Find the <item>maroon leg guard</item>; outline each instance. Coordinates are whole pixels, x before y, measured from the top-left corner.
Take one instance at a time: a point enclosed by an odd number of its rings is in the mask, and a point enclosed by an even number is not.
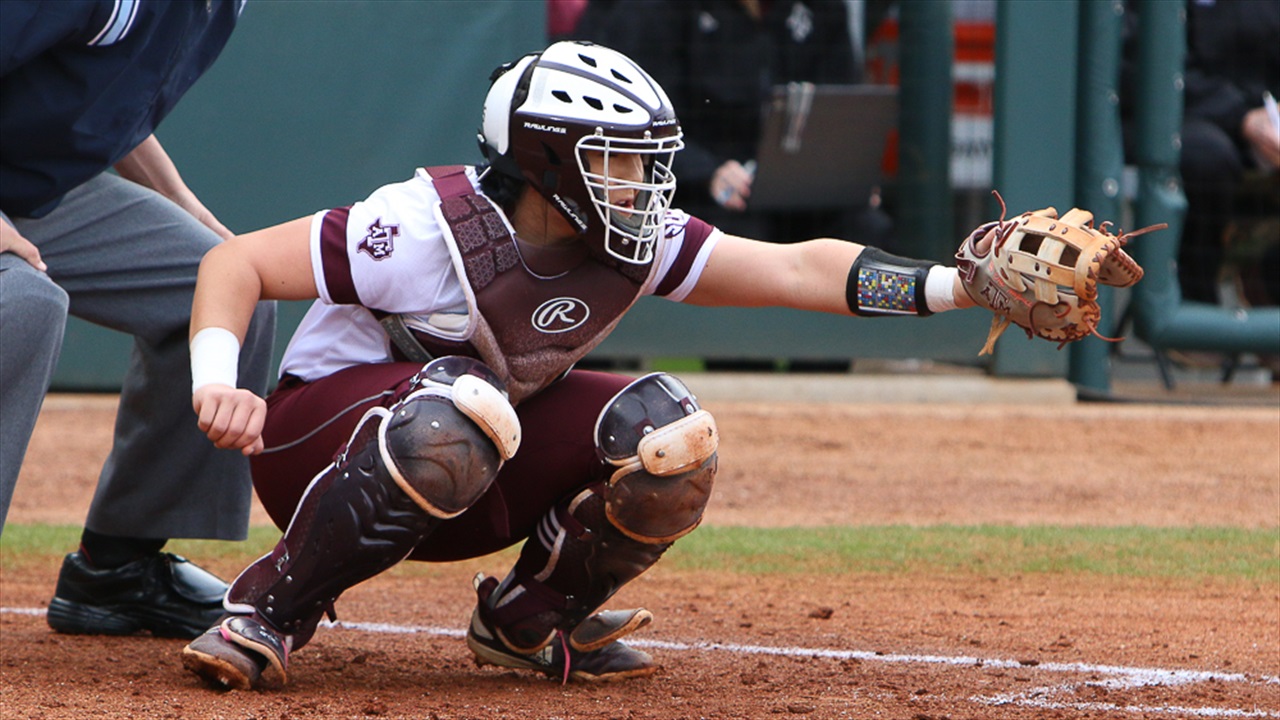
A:
[[[503,464],[499,451],[480,426],[463,415],[448,393],[448,383],[426,383],[426,389],[417,390],[389,409],[373,408],[362,418],[342,455],[310,483],[283,537],[274,550],[247,568],[230,586],[225,604],[233,613],[250,614],[291,638],[291,650],[308,642],[322,616],[346,589],[401,562],[439,523],[464,511],[487,490]]]
[[[606,405],[597,424],[597,444],[605,461],[617,468],[608,482],[593,486],[551,510],[524,546],[514,569],[481,605],[480,615],[512,650],[528,655],[546,646],[558,631],[573,631],[622,587],[656,563],[674,540],[696,528],[709,497],[716,469],[716,435],[713,421],[681,383],[660,373],[635,381]]]
[[[353,436],[347,456],[317,477],[308,488],[286,532],[273,551],[252,564],[233,581],[227,596],[229,607],[240,612],[257,614],[279,631],[294,636],[293,648],[301,647],[310,638],[323,614],[344,590],[399,563],[440,521],[417,506],[390,478],[378,455],[377,432],[381,417],[367,416]]]
[[[526,654],[535,652],[551,641],[557,630],[571,630],[598,609],[624,585],[656,563],[671,543],[645,544],[628,538],[611,525],[605,517],[603,497],[596,491],[588,490],[577,497],[570,506],[554,508],[539,526],[538,536],[527,541],[513,570],[494,592],[489,607],[480,610],[510,648]]]

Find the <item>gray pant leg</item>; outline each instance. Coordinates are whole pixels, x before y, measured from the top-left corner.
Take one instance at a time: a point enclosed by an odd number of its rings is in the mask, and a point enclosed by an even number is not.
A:
[[[68,295],[45,275],[13,253],[2,253],[0,257],[0,532],[2,534],[24,455],[59,356],[68,308]]]
[[[40,248],[51,277],[69,294],[71,315],[132,335],[136,342],[122,388],[113,447],[104,465],[86,523],[90,530],[109,535],[156,538],[185,537],[236,540],[245,538],[252,490],[247,461],[238,451],[219,450],[199,431],[191,404],[188,327],[198,265],[205,252],[220,241],[215,234],[161,195],[106,173],[74,190],[52,214],[38,220],[18,220],[17,228]],[[255,314],[240,359],[240,385],[261,394],[267,387],[275,320],[275,303],[262,303]]]

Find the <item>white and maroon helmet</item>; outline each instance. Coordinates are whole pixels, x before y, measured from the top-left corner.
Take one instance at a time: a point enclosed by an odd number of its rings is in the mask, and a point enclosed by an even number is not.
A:
[[[683,147],[682,135],[671,103],[662,88],[638,65],[619,52],[591,43],[567,41],[553,44],[541,53],[528,55],[497,71],[485,103],[479,144],[493,170],[528,182],[584,236],[588,245],[626,263],[649,263],[676,185],[671,166],[674,153]],[[637,183],[611,182],[610,187],[634,187],[637,191],[633,209],[610,205],[606,184],[610,155],[622,153],[644,155],[645,178]],[[587,150],[604,153],[605,172],[591,172],[586,160]]]

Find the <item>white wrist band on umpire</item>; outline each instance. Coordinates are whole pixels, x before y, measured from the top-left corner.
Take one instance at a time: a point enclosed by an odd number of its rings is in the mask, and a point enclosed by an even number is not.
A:
[[[191,369],[192,375],[192,393],[207,384],[222,384],[235,388],[238,377],[238,366],[240,343],[235,334],[226,329],[218,327],[206,327],[197,332],[190,342]]]
[[[925,296],[928,309],[933,313],[957,309],[954,293],[954,284],[958,276],[957,268],[937,265],[930,268],[925,283]]]

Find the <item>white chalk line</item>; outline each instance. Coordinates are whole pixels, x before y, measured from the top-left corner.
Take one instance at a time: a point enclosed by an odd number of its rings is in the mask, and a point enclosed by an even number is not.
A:
[[[1050,710],[1065,710],[1114,713],[1115,712],[1141,714],[1145,716],[1156,714],[1186,717],[1232,718],[1280,718],[1280,713],[1263,710],[1248,710],[1227,708],[1171,706],[1129,705],[1098,702],[1060,702],[1037,696],[1076,691],[1074,686],[1062,686],[1057,688],[1044,688],[1016,694],[989,696],[976,696],[971,699],[977,702],[993,706],[1011,705]]]
[[[710,642],[683,642],[630,638],[626,642],[635,647],[683,652],[727,652],[735,654],[822,658],[898,664],[944,665],[977,668],[1015,669],[1040,672],[1089,674],[1107,676],[1104,680],[1087,682],[1082,685],[1118,690],[1157,686],[1181,686],[1209,681],[1280,686],[1280,676],[1153,668],[1096,664],[1043,662],[1032,665],[1016,660],[967,656],[919,655],[787,646],[766,646]],[[1123,705],[1110,703],[1056,701],[1053,697],[1075,692],[1079,684],[1033,688],[1019,693],[970,697],[971,701],[990,706],[1014,705],[1044,709],[1115,712],[1213,718],[1280,718],[1278,711],[1206,707]],[[459,638],[465,637],[466,629],[370,622],[324,621],[322,627],[378,634],[426,635]],[[0,608],[0,614],[39,616],[47,614],[44,608]]]

